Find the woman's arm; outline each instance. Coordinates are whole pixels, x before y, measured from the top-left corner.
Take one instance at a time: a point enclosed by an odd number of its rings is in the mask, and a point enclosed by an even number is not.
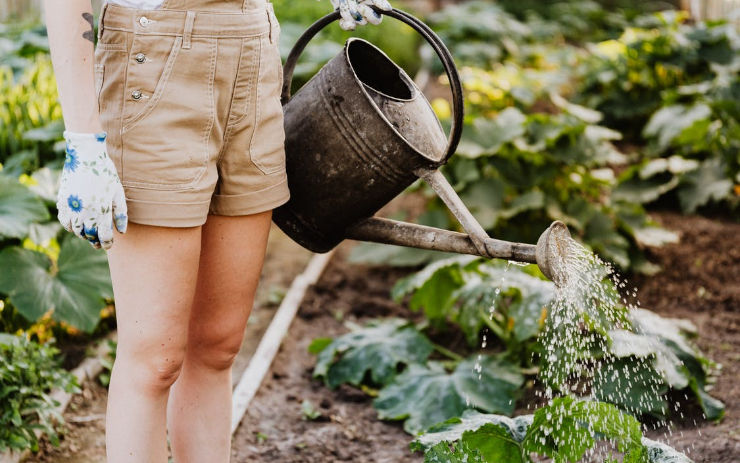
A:
[[[66,129],[73,132],[97,133],[102,132],[96,100],[93,66],[94,56],[94,32],[91,0],[44,0],[45,15],[51,56]]]
[[[94,32],[90,0],[45,0],[44,4],[50,49],[65,126],[66,153],[57,198],[58,219],[65,229],[86,240],[94,247],[109,249],[113,243],[113,225],[121,233],[125,232],[128,223],[127,208],[124,191],[113,162],[107,153],[106,135],[101,126],[98,109],[93,70],[94,54]]]

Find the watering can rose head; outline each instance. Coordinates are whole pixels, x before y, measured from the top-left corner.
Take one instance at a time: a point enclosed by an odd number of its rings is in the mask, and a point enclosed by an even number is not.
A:
[[[341,28],[345,30],[354,30],[357,25],[364,25],[368,23],[375,24],[379,24],[383,17],[371,7],[375,7],[381,10],[387,11],[393,8],[387,0],[331,0],[333,7],[339,10],[341,17],[339,23]]]

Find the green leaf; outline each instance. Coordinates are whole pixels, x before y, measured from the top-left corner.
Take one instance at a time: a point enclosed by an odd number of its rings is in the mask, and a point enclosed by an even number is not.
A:
[[[36,320],[50,310],[54,319],[65,322],[87,332],[92,332],[98,322],[104,303],[103,299],[113,297],[106,254],[93,248],[85,241],[70,234],[61,243],[59,257],[55,266],[45,254],[15,246],[9,247],[0,252],[0,268],[13,269],[13,272],[0,272],[0,291],[8,294],[11,301],[21,314],[29,320]]]
[[[579,461],[588,449],[594,446],[596,438],[614,441],[621,452],[625,453],[625,461],[645,462],[648,458],[641,441],[640,423],[633,417],[623,413],[613,405],[601,402],[578,400],[571,397],[555,398],[551,404],[536,411],[532,423],[523,442],[525,450],[554,458],[556,462]]]
[[[55,203],[58,189],[59,180],[61,172],[57,170],[53,170],[46,167],[42,167],[31,174],[31,182],[28,186],[28,188],[49,203]]]
[[[570,102],[555,92],[551,92],[549,96],[553,104],[564,111],[590,124],[595,124],[602,120],[603,116],[601,112],[582,106]]]
[[[665,444],[643,437],[640,441],[646,449],[647,455],[650,463],[693,463],[693,461],[681,452],[679,452]]]
[[[733,182],[726,174],[724,165],[720,158],[712,158],[703,162],[699,168],[684,175],[680,187],[678,194],[682,208],[685,213],[691,213],[695,212],[697,208],[712,201],[720,201],[732,195],[733,187]]]
[[[332,343],[334,339],[326,337],[317,338],[312,341],[308,348],[308,352],[312,354],[317,355]]]
[[[427,432],[416,438],[411,445],[412,450],[419,450],[426,451],[443,443],[449,444],[458,442],[478,451],[486,462],[497,461],[512,463],[527,462],[523,458],[521,444],[532,421],[532,415],[527,415],[514,418],[492,414],[483,414],[473,410],[466,410],[460,418],[453,418],[430,428]]]
[[[30,223],[48,221],[50,216],[47,208],[37,195],[16,180],[5,176],[0,176],[0,237],[23,238],[28,235]]]
[[[656,137],[659,148],[664,149],[668,147],[674,139],[685,129],[689,128],[697,121],[709,118],[711,114],[711,108],[705,104],[698,103],[691,106],[678,105],[664,106],[654,113],[643,130],[643,135],[648,138],[652,137]]]
[[[506,184],[501,180],[497,178],[487,178],[470,185],[460,196],[462,200],[483,228],[487,230],[494,228],[501,217],[501,209],[503,208]]]
[[[670,348],[661,342],[660,338],[632,333],[625,330],[611,330],[608,335],[611,340],[610,352],[618,358],[623,358],[632,356],[640,358],[652,357],[654,367],[668,385],[676,389],[681,389],[687,386],[689,381],[688,374],[681,361]],[[625,382],[635,383],[633,376],[629,375],[623,378]]]
[[[485,154],[489,155],[497,153],[503,145],[524,134],[526,117],[518,108],[510,107],[500,112],[495,119],[475,118],[471,126],[466,126],[458,153],[463,156],[470,158],[478,157]]]
[[[422,270],[398,281],[391,290],[391,297],[398,302],[408,294],[413,293],[410,303],[411,310],[423,309],[426,315],[433,323],[440,325],[446,319],[448,310],[455,301],[453,292],[464,284],[462,273],[462,268],[479,258],[472,256],[459,256],[440,260],[428,265]]]
[[[486,461],[482,459],[478,450],[470,447],[466,443],[461,443],[452,447],[445,443],[440,443],[435,446],[426,452],[424,462],[427,463],[483,463]]]
[[[432,343],[409,322],[399,319],[391,319],[384,321],[373,321],[366,326],[339,337],[320,350],[314,372],[314,377],[324,378],[327,385],[332,388],[344,383],[360,385],[368,371],[374,384],[385,385],[393,379],[400,364],[406,365],[424,362],[433,350]],[[321,339],[313,342],[309,349],[318,349],[325,341]]]
[[[477,408],[488,412],[513,413],[517,393],[525,380],[516,366],[502,359],[485,355],[474,355],[459,364],[452,373],[448,373],[439,362],[430,362],[425,366],[413,363],[391,383],[382,389],[374,403],[381,419],[398,420],[405,420],[404,429],[411,434],[415,434],[435,424],[461,414],[467,408]]]
[[[613,404],[633,415],[651,414],[658,417],[664,416],[668,411],[668,405],[665,396],[668,390],[661,375],[654,369],[648,360],[629,358],[610,360],[603,363],[600,369],[595,373],[592,388],[594,396],[597,400]]]

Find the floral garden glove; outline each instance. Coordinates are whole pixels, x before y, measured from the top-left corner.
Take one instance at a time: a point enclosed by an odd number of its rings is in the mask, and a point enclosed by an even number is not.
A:
[[[381,21],[383,17],[371,8],[373,6],[386,11],[393,9],[387,0],[330,0],[335,9],[339,9],[341,16],[339,23],[341,28],[345,30],[354,30],[357,25],[363,25],[369,22],[378,25]]]
[[[109,249],[113,242],[113,221],[119,232],[124,233],[128,224],[127,207],[123,188],[114,165],[107,153],[105,132],[97,133],[77,133],[65,131],[64,136],[66,143],[66,156],[60,182],[60,186],[57,196],[58,219],[66,230],[89,241],[93,247]]]

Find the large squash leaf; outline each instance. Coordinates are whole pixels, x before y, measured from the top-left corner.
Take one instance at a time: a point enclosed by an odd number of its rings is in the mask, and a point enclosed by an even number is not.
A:
[[[412,364],[391,383],[381,390],[374,404],[381,419],[398,420],[405,420],[404,429],[411,434],[415,434],[435,424],[460,415],[468,408],[476,408],[484,411],[512,414],[518,392],[524,382],[524,378],[515,365],[503,359],[485,355],[475,355],[459,363],[453,372],[447,372],[440,362],[430,362],[426,365]]]
[[[0,239],[5,237],[16,238],[23,238],[28,234],[30,225],[35,222],[44,222],[50,218],[48,210],[41,199],[33,192],[13,178],[0,175]]]
[[[98,322],[104,303],[103,299],[113,297],[106,255],[103,251],[95,250],[85,241],[68,234],[62,242],[58,259],[55,263],[45,254],[16,246],[9,247],[0,252],[0,291],[9,295],[10,300],[22,315],[30,320],[35,320],[51,310],[53,319],[64,322],[90,333]]]
[[[314,377],[323,378],[327,385],[332,388],[344,383],[358,385],[362,383],[367,372],[370,372],[370,378],[376,385],[385,385],[393,379],[400,364],[424,363],[433,350],[432,343],[409,322],[399,319],[391,319],[383,321],[373,321],[366,326],[341,336],[328,343],[322,338],[312,344],[312,351],[319,354],[314,371]]]
[[[555,398],[549,405],[537,410],[534,415],[525,415],[513,418],[492,414],[483,414],[468,410],[459,418],[454,418],[434,426],[414,440],[410,446],[413,451],[424,451],[426,455],[444,455],[451,447],[455,451],[449,453],[464,461],[466,451],[469,458],[478,458],[487,463],[528,463],[532,461],[530,454],[550,457],[556,462],[579,462],[589,450],[594,448],[597,440],[612,442],[622,457],[620,461],[627,463],[692,463],[687,457],[664,444],[642,437],[639,422],[631,416],[621,412],[615,406],[602,402],[578,400],[571,397]],[[426,461],[446,461],[430,459]]]
[[[431,428],[412,442],[411,449],[416,450],[427,451],[443,444],[450,444],[454,443],[457,448],[473,447],[483,457],[483,461],[498,461],[510,463],[521,463],[526,462],[521,444],[533,419],[533,415],[526,415],[514,418],[493,414],[483,414],[473,410],[466,410],[461,417],[448,420]]]

